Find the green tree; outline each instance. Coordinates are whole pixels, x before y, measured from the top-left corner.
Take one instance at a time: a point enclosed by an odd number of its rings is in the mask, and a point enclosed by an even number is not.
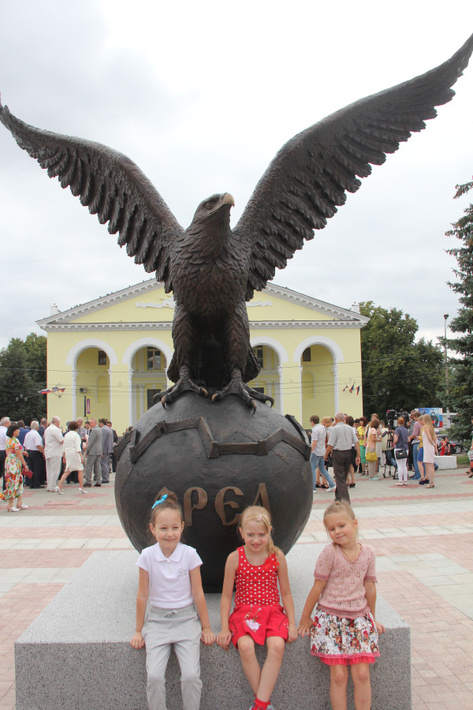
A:
[[[0,351],[0,417],[7,415],[16,420],[22,419],[28,424],[34,418],[40,418],[46,414],[46,404],[45,397],[37,393],[46,386],[46,338],[32,333],[24,341],[18,338],[14,338],[9,342],[8,346]]]
[[[31,378],[37,385],[39,390],[46,388],[47,382],[47,341],[46,337],[35,333],[31,333],[24,339],[24,345],[27,357],[28,367]]]
[[[447,236],[455,237],[462,243],[459,247],[448,249],[447,253],[455,256],[458,266],[454,271],[457,281],[448,283],[451,289],[459,295],[459,301],[461,305],[456,316],[450,323],[450,330],[454,333],[458,334],[456,338],[447,339],[447,347],[458,355],[451,360],[448,403],[451,410],[459,415],[452,434],[461,438],[469,438],[471,431],[471,418],[473,414],[473,204],[470,203],[459,220],[452,225],[453,229],[446,232]],[[473,182],[469,182],[462,185],[456,185],[455,200],[469,192],[473,187]]]
[[[442,380],[442,369],[443,357],[440,348],[423,339],[416,343],[415,338],[418,328],[417,320],[395,308],[387,309],[375,305],[373,301],[360,303],[360,313],[370,318],[370,322],[361,330],[362,371],[364,410],[368,417],[373,411],[384,417],[387,409],[404,410],[409,411],[415,407],[440,406],[439,396]]]

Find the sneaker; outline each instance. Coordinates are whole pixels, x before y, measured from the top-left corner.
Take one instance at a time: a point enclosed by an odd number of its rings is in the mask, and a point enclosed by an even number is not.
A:
[[[91,487],[91,483],[85,482],[84,484],[84,488],[89,487]]]
[[[325,490],[328,492],[332,492],[336,490],[336,486],[332,486],[334,487],[327,487]]]
[[[380,480],[378,476],[376,476],[370,479],[368,479],[372,481],[376,481]]]

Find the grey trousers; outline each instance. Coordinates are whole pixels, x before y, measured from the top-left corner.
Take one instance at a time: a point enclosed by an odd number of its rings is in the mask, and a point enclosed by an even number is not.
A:
[[[109,482],[110,478],[110,458],[109,454],[102,454],[101,459],[101,478],[102,482],[105,481]]]
[[[351,449],[347,450],[333,450],[332,455],[333,466],[336,484],[335,500],[345,500],[350,504],[350,499],[347,484],[347,478],[352,457]]]
[[[202,685],[200,677],[200,649],[201,623],[195,607],[191,605],[178,609],[161,609],[150,605],[142,632],[146,645],[147,691],[148,703],[150,710],[166,710],[165,673],[172,645],[176,654],[181,671],[181,691],[183,703],[183,710],[199,710]]]
[[[94,481],[97,483],[101,483],[102,478],[101,467],[101,455],[95,455],[91,454],[86,456],[85,480],[84,482],[91,484],[92,480],[92,471],[94,475]]]

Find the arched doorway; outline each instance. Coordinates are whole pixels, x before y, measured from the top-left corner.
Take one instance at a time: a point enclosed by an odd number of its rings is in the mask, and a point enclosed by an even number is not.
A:
[[[331,351],[323,345],[315,344],[308,346],[303,350],[300,363],[301,367],[301,380],[302,418],[304,427],[308,427],[311,414],[318,414],[321,418],[325,416],[333,416],[335,404],[334,397],[334,363]]]
[[[153,396],[167,388],[167,380],[166,376],[167,360],[162,350],[154,345],[146,345],[136,350],[131,361],[131,369],[132,421],[133,425],[154,403]]]
[[[75,367],[76,380],[75,385],[76,403],[74,416],[80,416],[86,419],[92,416],[97,419],[103,418],[110,419],[111,415],[110,406],[110,357],[101,347],[86,347],[77,356]]]

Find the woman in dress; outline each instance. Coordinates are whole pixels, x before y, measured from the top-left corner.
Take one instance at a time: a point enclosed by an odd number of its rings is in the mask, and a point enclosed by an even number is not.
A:
[[[437,451],[437,438],[430,415],[425,413],[422,417],[423,427],[421,432],[423,444],[423,460],[425,476],[429,481],[429,485],[425,486],[428,488],[434,488],[434,475],[435,469],[434,465],[435,461],[435,455]]]
[[[23,489],[23,475],[22,471],[27,468],[22,452],[23,448],[20,443],[18,437],[20,428],[16,422],[12,422],[8,428],[6,435],[5,481],[6,485],[4,493],[0,493],[0,499],[8,501],[7,512],[17,512],[22,509],[26,509],[29,507],[24,504],[22,499]]]
[[[357,434],[360,447],[360,458],[359,473],[363,476],[366,472],[367,463],[365,456],[365,444],[366,426],[368,422],[366,417],[362,416],[359,421],[359,425],[357,428]]]
[[[367,459],[369,480],[379,480],[377,473],[378,463],[376,447],[379,440],[380,442],[379,429],[379,420],[373,417],[366,431],[365,444],[365,456],[370,455]]]
[[[351,488],[356,486],[355,478],[356,460],[356,453],[355,444],[352,447],[352,457],[347,478],[347,486]],[[346,416],[345,423],[349,426],[355,429],[355,433],[357,434],[357,428],[355,425],[355,419],[351,416]]]
[[[85,494],[86,492],[83,487],[83,456],[81,448],[81,439],[78,433],[79,425],[77,421],[71,421],[68,425],[68,431],[64,437],[64,449],[63,458],[65,465],[65,469],[56,487],[57,494],[63,494],[62,485],[71,471],[77,471],[79,482],[79,492]]]

